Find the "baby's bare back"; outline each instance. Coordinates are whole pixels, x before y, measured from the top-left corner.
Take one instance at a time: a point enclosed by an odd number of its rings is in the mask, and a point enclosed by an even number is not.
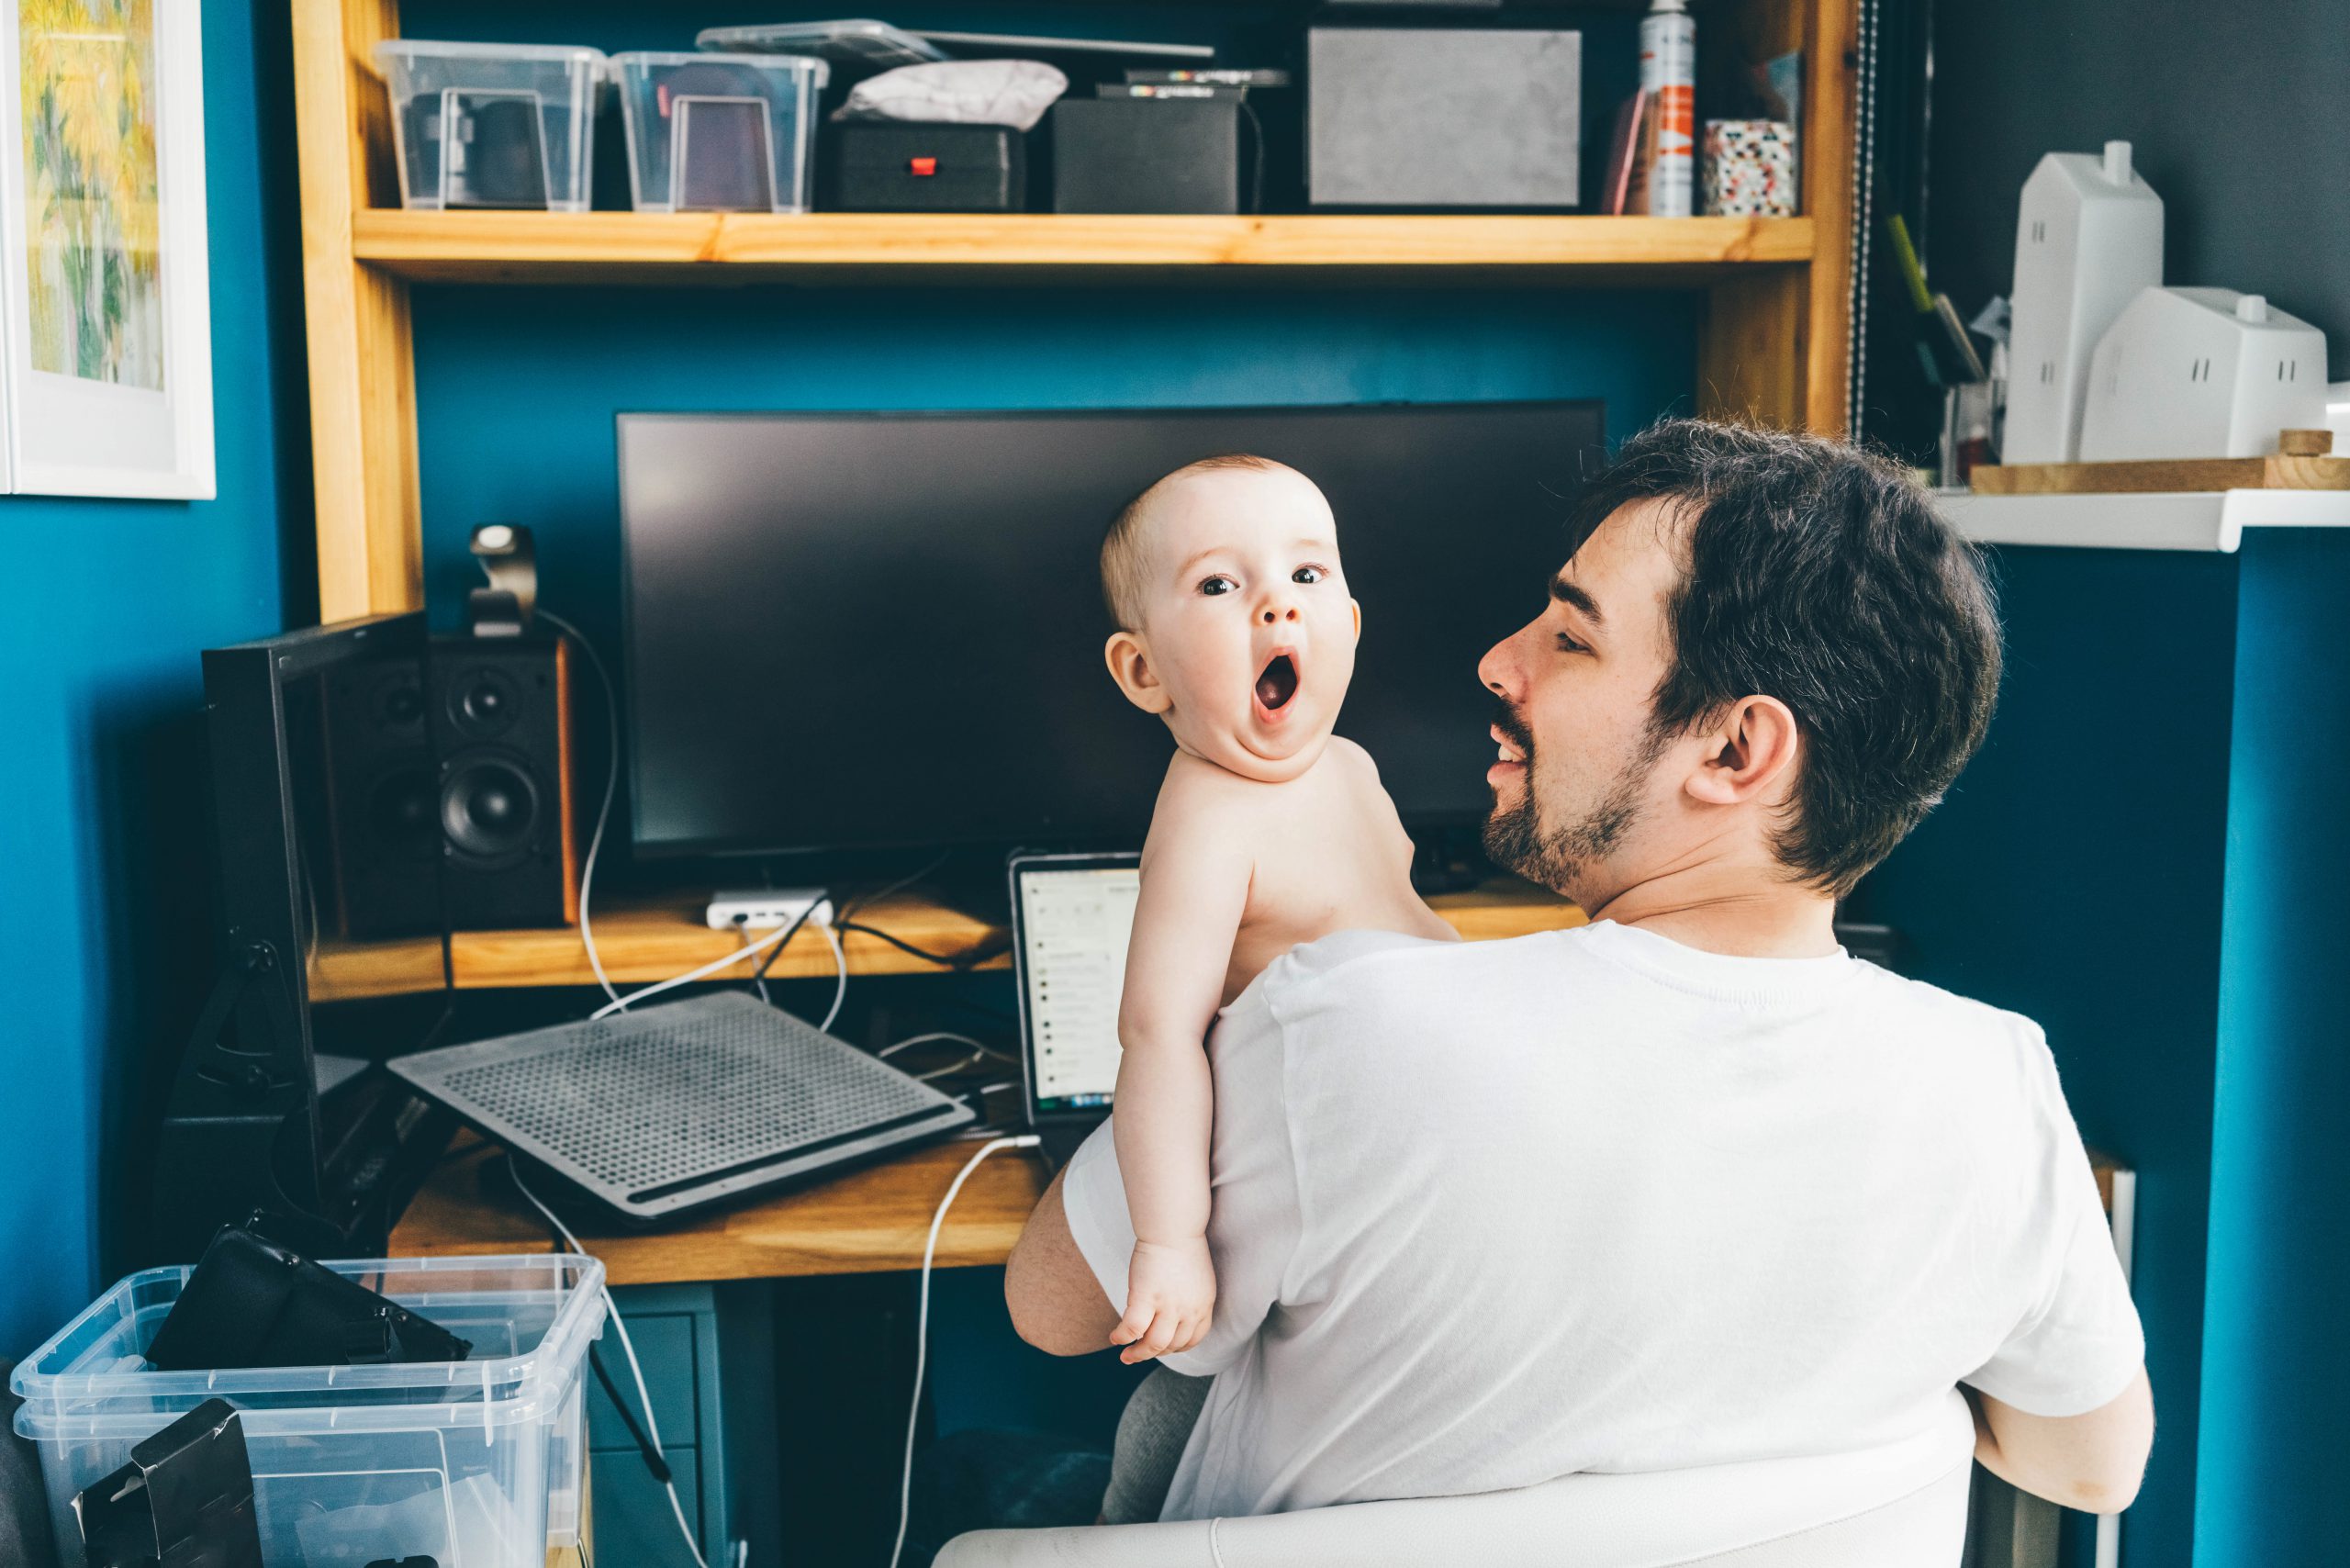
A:
[[[1230,831],[1242,837],[1254,868],[1227,969],[1223,1001],[1232,1002],[1268,964],[1292,946],[1346,929],[1384,930],[1438,939],[1455,939],[1458,934],[1423,902],[1409,882],[1413,846],[1367,753],[1353,743],[1335,736],[1313,768],[1292,781],[1204,791],[1195,809],[1228,813]]]

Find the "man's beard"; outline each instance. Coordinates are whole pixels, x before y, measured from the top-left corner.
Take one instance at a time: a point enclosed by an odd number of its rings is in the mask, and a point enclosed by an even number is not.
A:
[[[1535,786],[1536,755],[1530,734],[1508,703],[1497,700],[1492,721],[1523,756],[1520,800],[1505,809],[1497,801],[1483,828],[1483,846],[1493,862],[1538,884],[1571,896],[1618,846],[1641,815],[1641,795],[1647,778],[1670,739],[1652,724],[1644,732],[1639,750],[1609,783],[1595,804],[1575,821],[1551,825],[1541,822]]]

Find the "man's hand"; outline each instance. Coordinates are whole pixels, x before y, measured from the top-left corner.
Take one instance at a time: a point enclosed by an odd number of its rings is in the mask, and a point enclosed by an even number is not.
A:
[[[1204,1236],[1173,1242],[1137,1241],[1131,1257],[1125,1313],[1109,1337],[1112,1345],[1123,1346],[1121,1361],[1136,1365],[1163,1355],[1190,1350],[1203,1338],[1211,1323],[1216,1281]]]

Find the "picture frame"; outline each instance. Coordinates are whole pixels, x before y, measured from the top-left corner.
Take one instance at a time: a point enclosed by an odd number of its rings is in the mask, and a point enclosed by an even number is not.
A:
[[[199,0],[0,0],[0,491],[68,496],[208,498],[216,495]]]

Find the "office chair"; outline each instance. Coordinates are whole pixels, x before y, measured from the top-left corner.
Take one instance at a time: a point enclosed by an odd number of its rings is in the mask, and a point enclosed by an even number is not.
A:
[[[946,1543],[934,1568],[1420,1568],[1447,1563],[1510,1568],[1957,1568],[1964,1540],[1975,1428],[1966,1403],[1954,1389],[1930,1429],[1897,1444],[1850,1452],[1635,1474],[1577,1474],[1518,1490],[1466,1496],[1368,1503],[1247,1518],[1122,1526],[970,1532]]]

